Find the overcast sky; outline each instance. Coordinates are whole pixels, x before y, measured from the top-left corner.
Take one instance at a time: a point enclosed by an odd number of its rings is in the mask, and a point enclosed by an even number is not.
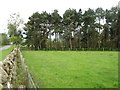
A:
[[[42,11],[46,11],[51,13],[54,9],[57,9],[58,10],[60,15],[62,16],[62,15],[65,11],[66,9],[73,8],[77,10],[79,10],[81,8],[83,10],[85,10],[89,8],[96,9],[98,7],[102,7],[104,9],[109,9],[113,6],[116,6],[120,0],[1,0],[0,3],[0,13],[1,11],[0,16],[0,33],[5,32],[7,32],[7,25],[10,14],[19,12],[21,17],[22,19],[23,17],[24,22],[27,22],[29,16],[33,15],[31,14],[37,11],[42,12]]]

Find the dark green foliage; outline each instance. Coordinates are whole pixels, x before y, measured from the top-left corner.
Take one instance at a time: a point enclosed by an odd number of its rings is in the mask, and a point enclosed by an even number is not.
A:
[[[109,10],[103,10],[102,8],[98,8],[95,10],[89,8],[89,9],[84,12],[80,9],[78,10],[80,11],[76,11],[76,9],[70,9],[66,10],[62,17],[59,15],[58,10],[54,10],[52,13],[48,13],[45,11],[41,13],[35,12],[30,18],[29,16],[29,21],[25,24],[25,28],[24,28],[26,36],[26,45],[33,48],[37,50],[42,49],[47,49],[51,50],[52,49],[59,50],[63,50],[67,49],[70,50],[74,50],[84,48],[100,48],[102,49],[107,48],[112,49],[110,48],[117,49],[118,47],[118,38],[119,20],[117,7],[113,7]]]
[[[9,40],[7,34],[4,33],[0,33],[0,47],[1,45],[5,45],[9,44]]]

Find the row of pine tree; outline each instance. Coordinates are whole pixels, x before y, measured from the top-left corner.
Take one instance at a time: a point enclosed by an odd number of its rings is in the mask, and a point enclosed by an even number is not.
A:
[[[76,9],[67,9],[61,17],[58,11],[59,10],[55,10],[51,13],[47,13],[46,11],[41,12],[43,13],[36,12],[32,14],[33,15],[29,17],[29,21],[25,24],[24,30],[25,30],[24,34],[26,35],[25,39],[26,41],[24,44],[37,50],[42,49],[66,49],[72,50],[85,48],[90,49],[102,48],[103,50],[104,48],[111,49],[115,49],[119,47],[118,44],[119,43],[118,40],[120,24],[120,16],[118,12],[118,8],[117,7],[113,7],[109,10],[107,9],[105,10],[101,8],[93,9],[88,8],[90,9],[84,11],[81,9],[80,8],[78,12]]]

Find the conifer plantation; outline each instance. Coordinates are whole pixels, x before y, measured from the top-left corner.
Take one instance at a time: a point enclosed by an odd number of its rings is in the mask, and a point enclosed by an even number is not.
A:
[[[25,24],[24,30],[25,38],[26,42],[22,44],[25,45],[26,45],[31,48],[37,50],[104,50],[118,50],[118,44],[119,44],[118,40],[119,24],[118,9],[117,7],[112,7],[109,11],[108,9],[104,10],[102,8],[98,8],[94,10],[89,8],[89,9],[84,11],[81,9],[80,8],[78,12],[76,9],[67,9],[61,17],[58,10],[54,10],[52,13],[48,13],[45,11],[41,12],[43,13],[36,12],[32,14],[33,15],[29,17],[29,21]]]

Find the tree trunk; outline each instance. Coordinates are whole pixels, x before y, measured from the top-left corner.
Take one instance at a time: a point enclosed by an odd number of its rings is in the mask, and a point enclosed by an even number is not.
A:
[[[100,26],[99,28],[99,35],[98,39],[99,37],[98,44],[98,48],[100,48]],[[100,24],[100,18],[99,20],[99,26]]]
[[[51,30],[50,33],[50,50],[52,46],[51,41]]]
[[[78,43],[80,49],[81,47],[81,40],[79,36]]]
[[[87,48],[89,48],[89,30],[87,28]]]
[[[70,50],[72,50],[72,44],[71,35],[70,38]]]
[[[57,41],[56,45],[57,49],[59,48],[58,45],[58,38],[59,34],[57,32],[57,40],[55,41]]]
[[[39,50],[38,49],[37,45],[33,45],[35,46],[35,50]]]
[[[57,50],[57,36],[55,32],[55,47]]]

